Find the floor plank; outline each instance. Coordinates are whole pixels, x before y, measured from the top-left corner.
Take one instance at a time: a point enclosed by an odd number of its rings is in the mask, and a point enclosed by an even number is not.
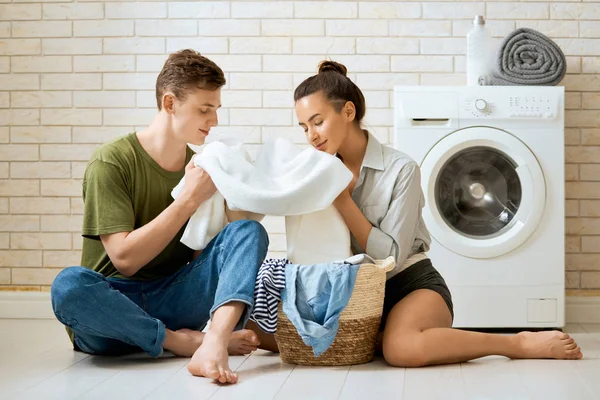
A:
[[[548,400],[574,399],[581,400],[591,400],[596,398],[581,376],[575,368],[576,364],[581,363],[581,360],[519,360],[518,362],[514,362],[514,366],[529,394],[531,399]]]
[[[55,320],[0,320],[0,336],[2,339],[0,342],[0,366],[5,362],[12,363],[14,359],[24,360],[41,354],[56,347],[71,348],[71,344],[66,333],[64,326]]]
[[[284,383],[294,369],[294,366],[282,362],[278,354],[259,350],[245,360],[245,361],[237,370],[240,384],[221,387],[210,400],[259,399],[272,399],[282,387]]]
[[[88,357],[76,364],[75,364],[26,391],[18,393],[17,398],[22,399],[30,399],[34,400],[41,399],[49,400],[53,399],[60,400],[75,399],[102,383],[119,372],[117,369],[110,369],[98,368],[92,357]]]
[[[12,365],[4,363],[0,368],[0,399],[8,399],[18,393],[29,389],[49,378],[89,357],[90,356],[79,352],[75,352],[70,348],[60,347],[47,351],[37,356],[21,360],[17,357]]]
[[[278,400],[302,400],[309,399],[313,400],[328,399],[336,399],[340,394],[349,371],[349,367],[318,367],[296,366],[274,398]]]
[[[404,393],[403,400],[431,400],[435,399],[454,400],[463,400],[467,399],[466,393],[463,381],[462,373],[460,364],[455,364],[451,365],[406,369],[405,374]]]
[[[158,388],[187,364],[188,359],[177,357],[168,357],[153,359],[145,355],[135,355],[124,357],[91,357],[92,362],[96,368],[116,371],[116,373],[78,398],[90,400],[131,400],[140,399],[148,395]]]
[[[208,399],[220,389],[220,386],[208,379],[193,376],[187,371],[187,361],[178,371],[161,385],[143,399],[158,400],[169,398],[181,400],[203,400]],[[229,358],[230,368],[237,370],[246,360],[248,356],[237,356]]]
[[[470,399],[485,399],[489,400],[500,399],[522,400],[531,398],[530,397],[526,387],[521,380],[520,376],[515,369],[515,361],[501,356],[491,356],[482,358],[461,364],[461,369],[467,396]]]
[[[585,359],[574,361],[537,360],[511,360],[501,357],[488,357],[462,364],[414,369],[391,368],[380,357],[371,363],[356,366],[327,368],[294,366],[283,363],[276,354],[259,351],[248,357],[232,357],[229,365],[239,373],[240,381],[238,385],[222,386],[205,379],[191,376],[186,368],[188,359],[165,356],[157,361],[142,354],[115,358],[90,356],[73,351],[62,326],[55,320],[0,320],[0,393],[0,399],[148,399],[155,400],[167,398],[203,400],[244,398],[244,400],[261,399],[397,399],[401,400],[454,399],[578,399],[600,399],[600,324],[569,324],[564,328],[582,347]]]
[[[368,399],[387,400],[385,399],[402,400],[404,388],[405,372],[405,368],[390,368],[388,364],[381,358],[377,358],[370,363],[351,367],[345,382],[339,399],[345,400]]]

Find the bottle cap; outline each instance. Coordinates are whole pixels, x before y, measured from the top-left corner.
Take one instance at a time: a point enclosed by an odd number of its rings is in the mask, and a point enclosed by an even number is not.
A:
[[[473,24],[476,25],[485,25],[485,20],[483,16],[479,15],[475,15],[473,20]]]

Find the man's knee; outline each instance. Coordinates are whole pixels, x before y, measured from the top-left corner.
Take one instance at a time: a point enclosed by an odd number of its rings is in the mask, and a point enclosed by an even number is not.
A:
[[[51,289],[51,298],[53,310],[56,316],[60,318],[61,314],[69,313],[69,307],[76,307],[79,300],[85,297],[87,291],[86,287],[91,284],[97,283],[102,279],[101,275],[84,267],[70,267],[66,268],[59,273],[53,282]]]
[[[252,220],[238,220],[228,224],[225,228],[228,232],[244,234],[245,235],[258,238],[268,243],[268,235],[264,226],[260,223],[256,221]]]

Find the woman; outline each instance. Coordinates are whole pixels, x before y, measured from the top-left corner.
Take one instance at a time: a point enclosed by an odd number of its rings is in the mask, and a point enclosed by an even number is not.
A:
[[[379,260],[394,255],[397,263],[395,270],[388,274],[382,321],[382,352],[390,366],[411,367],[462,362],[490,355],[501,355],[512,358],[536,358],[579,359],[583,357],[579,347],[569,335],[558,331],[524,332],[509,336],[466,331],[451,328],[453,319],[451,294],[444,280],[426,255],[431,240],[421,215],[424,199],[420,185],[420,171],[418,165],[406,155],[394,149],[380,144],[374,136],[362,128],[361,123],[366,111],[364,96],[360,90],[346,75],[346,67],[336,62],[324,61],[319,65],[319,73],[307,79],[294,92],[295,108],[300,126],[304,129],[308,142],[317,149],[338,156],[355,176],[346,190],[333,202],[351,232],[354,253],[366,253]],[[258,332],[263,348],[276,350],[275,341],[263,333]]]

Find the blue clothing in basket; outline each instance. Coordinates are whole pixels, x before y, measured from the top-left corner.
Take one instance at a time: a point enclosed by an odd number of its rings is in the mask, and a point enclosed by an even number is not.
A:
[[[295,327],[305,344],[312,347],[314,355],[318,357],[330,347],[338,331],[340,315],[347,305],[352,294],[358,270],[361,262],[374,262],[371,258],[365,255],[356,255],[344,261],[331,263],[308,265],[290,264],[286,266],[285,273],[286,285],[282,295],[283,311]]]

